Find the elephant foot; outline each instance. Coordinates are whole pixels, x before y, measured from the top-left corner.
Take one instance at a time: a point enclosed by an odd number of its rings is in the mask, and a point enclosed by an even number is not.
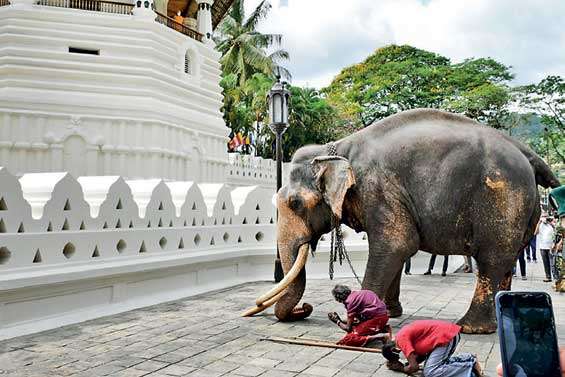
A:
[[[496,320],[488,318],[479,318],[471,319],[472,315],[467,314],[456,323],[461,327],[461,332],[468,334],[489,334],[494,333],[497,329],[497,325]]]
[[[301,320],[306,318],[310,316],[313,311],[313,306],[307,303],[303,303],[302,307],[297,307],[293,308],[289,316],[283,320],[281,321],[288,322],[289,322]]]
[[[387,304],[387,308],[389,317],[392,318],[400,317],[403,313],[403,309],[401,304],[399,303],[401,302],[397,302],[392,304]]]

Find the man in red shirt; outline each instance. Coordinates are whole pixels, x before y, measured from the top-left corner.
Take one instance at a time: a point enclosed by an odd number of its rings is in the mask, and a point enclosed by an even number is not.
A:
[[[425,361],[423,371],[423,377],[461,377],[482,376],[482,371],[480,365],[475,356],[468,353],[452,356],[460,339],[460,326],[449,322],[437,320],[418,320],[400,329],[396,335],[395,340],[387,343],[382,350],[383,356],[388,360],[387,367],[392,370],[399,371],[409,374],[418,371],[420,362]],[[399,352],[402,352],[408,360],[408,365],[403,365],[399,360]]]
[[[328,316],[331,321],[335,323],[343,330],[348,333],[336,344],[354,346],[364,346],[371,340],[385,337],[387,332],[389,340],[392,336],[390,327],[387,323],[389,318],[387,312],[386,306],[375,293],[369,290],[363,290],[353,291],[348,287],[344,285],[336,285],[332,291],[333,296],[337,302],[343,303],[347,311],[347,322],[342,321],[336,312],[329,313]]]

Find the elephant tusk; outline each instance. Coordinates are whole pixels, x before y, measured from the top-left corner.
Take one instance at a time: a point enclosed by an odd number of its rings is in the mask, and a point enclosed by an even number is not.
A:
[[[305,265],[308,256],[309,246],[307,243],[302,245],[299,249],[297,258],[292,267],[284,277],[279,283],[279,284],[272,289],[268,292],[259,297],[256,301],[257,306],[261,306],[264,302],[277,295],[284,290],[293,282],[300,272]]]
[[[240,315],[244,317],[252,316],[259,313],[263,311],[274,304],[284,295],[285,291],[282,291],[273,297],[259,305],[248,309]]]

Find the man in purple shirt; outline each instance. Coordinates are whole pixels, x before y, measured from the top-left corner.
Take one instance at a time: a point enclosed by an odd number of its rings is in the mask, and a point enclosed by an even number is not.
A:
[[[386,306],[375,293],[369,290],[363,290],[353,291],[348,287],[344,285],[336,285],[332,291],[333,296],[337,302],[343,303],[347,311],[347,322],[342,321],[336,312],[329,313],[328,316],[331,321],[335,323],[343,330],[348,333],[336,344],[354,346],[365,346],[369,341],[380,338],[392,337],[391,328],[387,323],[389,318],[387,312]]]

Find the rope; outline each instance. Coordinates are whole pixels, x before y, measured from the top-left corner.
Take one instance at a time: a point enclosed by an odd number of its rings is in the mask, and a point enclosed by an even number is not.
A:
[[[347,251],[345,247],[341,225],[338,219],[332,214],[331,227],[332,225],[329,261],[329,274],[330,280],[333,280],[334,274],[334,264],[339,257],[339,262],[340,266],[343,265],[343,259],[346,259],[353,274],[360,286],[362,285],[360,280],[353,266]],[[330,142],[327,145],[328,156],[337,156],[337,150],[334,142]]]

